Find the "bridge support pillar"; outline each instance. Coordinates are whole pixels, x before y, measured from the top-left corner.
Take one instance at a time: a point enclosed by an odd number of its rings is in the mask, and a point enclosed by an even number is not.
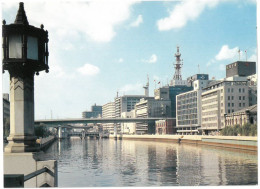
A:
[[[114,124],[114,138],[117,139],[117,124]]]
[[[58,127],[58,139],[62,139],[63,138],[62,135],[62,127]]]
[[[86,131],[84,129],[82,132],[82,138],[84,139],[86,136]]]

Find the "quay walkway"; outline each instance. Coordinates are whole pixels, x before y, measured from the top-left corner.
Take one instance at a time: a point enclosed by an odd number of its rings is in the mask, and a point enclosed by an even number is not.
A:
[[[180,143],[185,143],[199,145],[209,145],[213,146],[231,148],[245,150],[257,151],[258,145],[258,143],[257,136],[254,137],[250,136],[219,136],[197,135],[117,135],[116,139],[135,140],[157,141],[177,142]],[[115,138],[115,136],[110,136],[110,138]]]

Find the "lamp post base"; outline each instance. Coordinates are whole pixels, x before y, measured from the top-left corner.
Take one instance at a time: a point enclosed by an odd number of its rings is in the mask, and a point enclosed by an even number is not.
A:
[[[7,139],[9,142],[7,146],[5,148],[5,152],[13,153],[30,152],[34,152],[39,151],[39,147],[37,146],[36,145],[36,141],[37,137],[35,136],[21,136],[17,135],[15,136],[11,136],[7,137]]]

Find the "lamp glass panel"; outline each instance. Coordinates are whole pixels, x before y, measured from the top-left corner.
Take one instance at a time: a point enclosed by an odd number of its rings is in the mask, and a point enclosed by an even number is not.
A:
[[[27,58],[30,59],[34,60],[38,60],[38,39],[35,37],[28,36],[27,39]]]
[[[22,58],[22,39],[21,35],[10,35],[9,38],[9,58]]]

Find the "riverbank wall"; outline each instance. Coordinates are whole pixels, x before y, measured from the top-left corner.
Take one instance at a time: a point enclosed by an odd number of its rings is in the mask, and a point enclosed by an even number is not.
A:
[[[39,146],[41,151],[42,150],[43,150],[48,148],[56,139],[56,137],[54,136],[49,136],[49,137],[37,139],[36,142]]]
[[[138,140],[155,141],[168,142],[183,143],[199,145],[209,145],[218,147],[233,148],[237,149],[246,150],[257,151],[258,144],[257,137],[243,136],[217,136],[197,135],[118,135],[115,139],[131,140]],[[110,138],[115,138],[115,136],[110,136]]]

